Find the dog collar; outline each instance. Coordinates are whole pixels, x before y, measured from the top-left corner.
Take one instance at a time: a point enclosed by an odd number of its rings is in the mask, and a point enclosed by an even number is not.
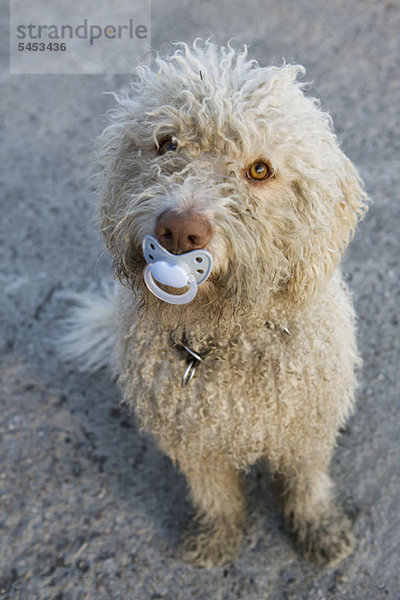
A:
[[[185,333],[181,341],[177,342],[173,340],[173,337],[171,333],[171,345],[183,354],[186,361],[186,366],[181,381],[181,387],[183,388],[189,385],[195,375],[197,370],[201,363],[203,363],[207,356],[213,352],[215,348],[212,346],[207,350],[200,353],[195,351],[188,345]],[[276,325],[268,321],[263,324],[267,329],[274,330],[285,336],[290,336],[291,334],[289,327],[285,326]]]
[[[181,387],[185,387],[189,385],[194,376],[199,365],[203,362],[204,358],[199,354],[194,351],[187,345],[182,343],[178,348],[185,352],[186,352],[186,367],[183,374],[181,381]]]
[[[186,364],[184,370],[181,380],[181,387],[183,388],[189,385],[195,375],[198,368],[210,354],[214,353],[215,349],[214,345],[211,343],[204,349],[196,351],[189,346],[189,342],[185,331],[177,340],[173,331],[170,334],[170,346],[179,353],[180,357],[184,359]]]

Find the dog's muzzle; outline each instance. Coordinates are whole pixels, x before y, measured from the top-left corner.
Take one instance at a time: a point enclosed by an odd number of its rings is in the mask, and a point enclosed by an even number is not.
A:
[[[208,278],[212,269],[212,256],[207,250],[199,249],[177,255],[171,253],[162,246],[153,236],[147,235],[143,241],[142,248],[147,265],[144,270],[144,279],[147,287],[157,298],[171,304],[186,304],[192,301],[197,294],[198,286]],[[159,284],[181,290],[188,287],[184,293],[172,294],[160,288]]]

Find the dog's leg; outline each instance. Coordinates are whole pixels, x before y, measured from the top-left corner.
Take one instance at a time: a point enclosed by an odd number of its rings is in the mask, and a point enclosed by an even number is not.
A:
[[[332,491],[333,485],[328,473],[328,468],[303,463],[297,466],[295,475],[286,476],[283,482],[284,487],[285,517],[299,550],[304,557],[315,562],[332,565],[347,557],[354,548],[354,539],[351,529],[351,522],[335,504]]]
[[[196,510],[196,517],[191,521],[185,536],[183,551],[183,559],[192,564],[207,568],[211,568],[228,562],[236,556],[243,536],[242,529],[245,516],[245,502],[243,488],[240,473],[226,462],[218,458],[210,457],[191,463],[184,460],[179,461],[180,467],[184,473],[191,492],[192,501]]]

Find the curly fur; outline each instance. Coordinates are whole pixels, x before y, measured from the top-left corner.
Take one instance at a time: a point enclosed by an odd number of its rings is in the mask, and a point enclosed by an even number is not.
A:
[[[347,555],[353,546],[348,522],[335,506],[328,469],[338,430],[352,411],[356,384],[354,370],[359,363],[354,334],[354,315],[350,296],[337,267],[359,220],[366,210],[366,196],[354,166],[339,148],[329,115],[321,110],[318,100],[304,94],[304,86],[296,80],[305,70],[297,65],[262,67],[247,58],[247,49],[219,48],[210,43],[197,41],[192,47],[180,43],[167,58],[156,57],[157,71],[139,68],[130,94],[115,95],[117,105],[111,112],[112,122],[99,139],[104,168],[101,210],[103,232],[119,278],[124,284],[118,302],[118,362],[124,401],[134,410],[141,424],[185,473],[197,512],[197,525],[187,537],[185,556],[193,563],[208,567],[231,559],[240,541],[245,509],[240,472],[262,457],[282,479],[285,514],[298,545],[306,556],[331,564]],[[153,233],[158,216],[168,207],[180,212],[190,209],[209,219],[213,233],[207,248],[214,258],[213,276],[200,287],[195,301],[182,307],[162,303],[147,291],[142,276],[144,261],[140,248],[144,235]],[[180,382],[185,363],[176,347],[183,339],[196,351],[207,355],[191,385],[182,389]],[[269,164],[272,176],[260,183],[246,177],[249,166],[259,159]],[[159,146],[168,137],[178,144],[177,152],[158,153]]]

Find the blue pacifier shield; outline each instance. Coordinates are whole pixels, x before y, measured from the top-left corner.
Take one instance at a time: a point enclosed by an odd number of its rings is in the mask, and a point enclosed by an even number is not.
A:
[[[145,282],[150,291],[160,299],[173,304],[184,304],[190,302],[197,295],[197,286],[208,278],[212,269],[212,255],[205,250],[200,249],[177,255],[168,252],[153,236],[147,235],[143,241],[142,247],[147,266],[144,271]],[[180,289],[190,286],[188,290],[181,294],[170,294],[158,287],[157,283]]]

